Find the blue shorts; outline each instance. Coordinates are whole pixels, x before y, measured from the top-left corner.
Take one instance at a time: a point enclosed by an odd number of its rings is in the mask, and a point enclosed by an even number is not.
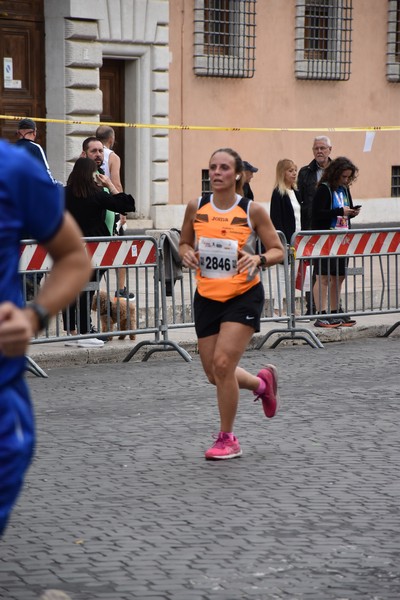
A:
[[[0,388],[0,537],[4,531],[11,512],[23,484],[25,474],[33,456],[35,434],[33,412],[28,388],[24,379],[20,377]]]

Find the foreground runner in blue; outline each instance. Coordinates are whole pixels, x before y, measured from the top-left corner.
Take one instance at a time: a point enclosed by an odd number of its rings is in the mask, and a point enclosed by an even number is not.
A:
[[[23,375],[25,368],[25,353],[32,337],[47,325],[48,320],[76,296],[89,278],[91,269],[89,260],[82,244],[79,229],[71,217],[64,212],[61,188],[51,181],[45,169],[23,149],[15,148],[0,140],[0,160],[3,167],[0,173],[0,537],[5,529],[9,516],[23,483],[24,476],[32,457],[35,437],[33,415],[29,394]],[[41,286],[37,298],[24,308],[19,270],[20,239],[36,238],[45,246],[53,261],[52,272]]]
[[[210,159],[209,170],[212,193],[190,202],[187,207],[181,233],[180,252],[183,264],[187,267],[196,269],[197,287],[194,300],[195,325],[200,356],[204,370],[210,382],[216,386],[220,421],[220,430],[215,442],[204,454],[207,460],[225,460],[241,456],[242,450],[233,429],[239,398],[239,389],[248,389],[261,399],[266,416],[270,418],[278,411],[276,368],[269,364],[255,376],[238,366],[241,357],[254,333],[260,331],[260,320],[264,304],[264,291],[258,271],[283,261],[283,248],[276,231],[268,215],[261,205],[236,194],[236,185],[241,179],[244,166],[239,155],[233,149],[227,148],[215,151]],[[265,247],[265,252],[260,255],[256,253],[258,236]]]

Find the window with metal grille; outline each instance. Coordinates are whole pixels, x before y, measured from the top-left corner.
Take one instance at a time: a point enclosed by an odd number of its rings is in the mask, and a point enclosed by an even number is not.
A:
[[[256,0],[195,0],[194,17],[194,70],[196,75],[241,78],[252,78],[255,71],[255,14]]]
[[[400,166],[392,166],[391,190],[391,197],[400,197]]]
[[[396,10],[396,41],[395,54],[396,62],[400,62],[400,3],[398,0]]]
[[[398,82],[400,81],[400,0],[389,0],[388,5],[388,22],[387,45],[387,78],[389,81]]]
[[[210,192],[211,190],[209,175],[209,170],[207,169],[203,169],[202,172],[201,188],[201,192],[202,194]]]
[[[295,76],[300,79],[337,80],[348,80],[350,76],[351,59],[352,9],[352,0],[296,0],[296,43]]]

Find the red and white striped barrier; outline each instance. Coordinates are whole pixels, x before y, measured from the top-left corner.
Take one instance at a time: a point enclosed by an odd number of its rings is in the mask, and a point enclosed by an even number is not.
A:
[[[113,239],[109,241],[89,242],[86,243],[86,249],[92,260],[92,266],[95,268],[103,268],[118,267],[140,265],[155,265],[157,258],[156,243],[150,240],[126,240],[119,238]],[[52,264],[52,260],[43,247],[33,243],[31,244],[22,244],[20,255],[19,270],[23,272],[30,271],[50,271]]]
[[[363,255],[386,254],[395,254],[400,252],[400,231],[360,232],[354,232],[348,231],[345,233],[339,233],[313,234],[309,235],[301,234],[296,235],[294,246],[296,254],[296,258],[309,258]]]
[[[115,240],[108,242],[91,242],[86,244],[86,248],[92,259],[92,263],[93,267],[111,267],[155,264],[157,259],[156,256],[156,243],[150,240]]]

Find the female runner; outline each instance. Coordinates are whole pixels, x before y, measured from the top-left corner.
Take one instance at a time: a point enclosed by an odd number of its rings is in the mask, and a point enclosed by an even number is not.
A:
[[[205,458],[214,460],[235,458],[241,456],[242,452],[238,439],[232,432],[239,399],[239,389],[252,390],[257,399],[261,399],[265,415],[271,419],[278,410],[277,373],[274,365],[266,365],[256,377],[237,365],[254,333],[260,331],[260,319],[264,305],[264,292],[258,270],[283,262],[284,250],[275,229],[268,215],[260,205],[235,193],[236,182],[240,180],[244,165],[238,153],[229,148],[216,150],[212,155],[209,164],[209,172],[212,194],[190,202],[187,207],[181,232],[180,253],[184,266],[196,269],[197,287],[194,300],[195,325],[199,351],[203,368],[210,382],[216,386],[220,421],[220,431],[214,444],[205,452]],[[257,236],[266,248],[263,254],[256,254]]]

